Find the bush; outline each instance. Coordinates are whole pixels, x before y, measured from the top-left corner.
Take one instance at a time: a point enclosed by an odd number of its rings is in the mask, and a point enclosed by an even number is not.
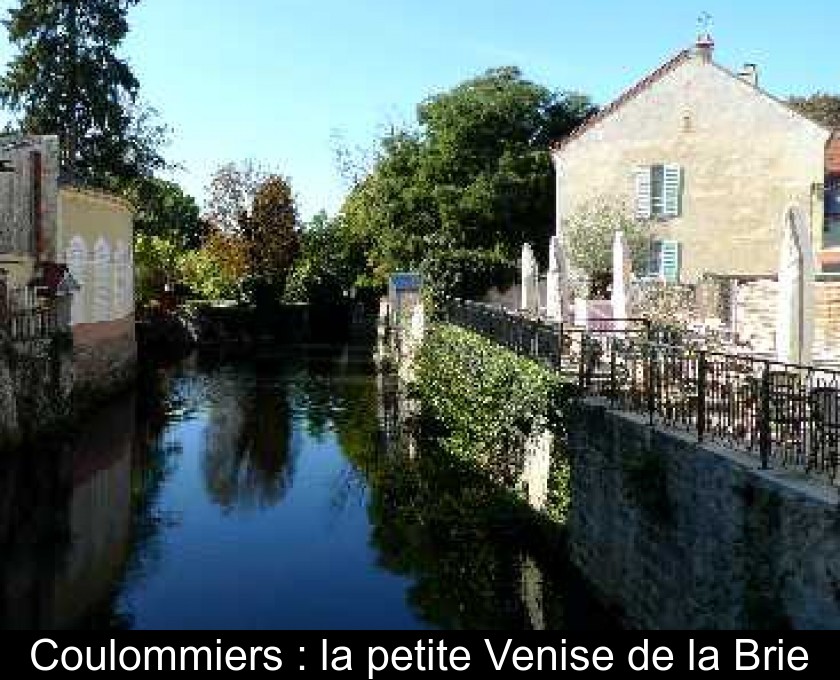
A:
[[[443,324],[432,327],[427,334],[417,360],[417,388],[427,420],[431,422],[442,448],[452,455],[468,461],[479,468],[495,482],[509,489],[515,488],[522,472],[524,443],[531,433],[549,427],[562,437],[562,413],[567,387],[556,374],[537,363],[521,357],[474,334],[450,325]],[[549,482],[549,514],[559,520],[564,519],[568,498],[568,473],[566,461],[556,446]]]
[[[649,231],[645,224],[633,218],[628,208],[619,201],[608,197],[599,197],[586,202],[564,220],[563,230],[566,235],[570,263],[591,277],[603,276],[612,272],[612,257],[614,237],[617,230],[623,230],[631,257],[634,271],[639,272],[646,270],[650,246],[650,238]]]

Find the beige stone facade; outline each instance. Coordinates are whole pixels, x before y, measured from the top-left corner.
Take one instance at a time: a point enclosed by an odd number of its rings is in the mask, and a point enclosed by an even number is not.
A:
[[[59,193],[59,213],[57,241],[60,261],[66,263],[81,288],[73,297],[72,324],[106,323],[133,315],[133,208],[124,200],[101,192],[63,187]]]
[[[754,74],[740,76],[714,63],[708,50],[693,48],[675,57],[552,150],[557,180],[557,231],[562,234],[562,221],[591,198],[602,197],[622,201],[633,211],[638,194],[637,168],[659,165],[679,169],[679,205],[675,215],[650,218],[651,239],[678,243],[680,281],[694,282],[704,274],[770,274],[777,270],[783,211],[791,202],[800,205],[811,218],[815,250],[821,250],[823,231],[823,183],[825,179],[826,145],[832,133],[801,116],[754,85]]]

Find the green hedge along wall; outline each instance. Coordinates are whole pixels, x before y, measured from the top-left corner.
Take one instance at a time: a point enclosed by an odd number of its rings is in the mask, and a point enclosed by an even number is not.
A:
[[[547,367],[522,357],[475,334],[449,324],[437,324],[428,330],[416,363],[416,386],[429,429],[444,451],[476,465],[495,482],[511,490],[516,489],[524,465],[524,444],[530,434],[549,428],[555,435],[549,476],[547,514],[554,520],[564,523],[569,501],[569,468],[563,445],[565,438],[564,416],[572,389]]]

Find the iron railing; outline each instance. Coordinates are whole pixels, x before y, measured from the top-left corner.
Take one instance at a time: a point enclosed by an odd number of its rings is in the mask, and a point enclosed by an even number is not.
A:
[[[777,465],[821,473],[835,482],[840,461],[840,372],[809,366],[792,365],[753,356],[705,350],[699,343],[677,343],[640,320],[613,320],[613,327],[593,331],[562,324],[548,323],[477,303],[453,299],[446,309],[446,320],[484,336],[524,356],[542,361],[577,383],[585,395],[605,398],[614,408],[644,415],[651,425],[661,424],[691,433],[700,442],[716,442],[757,457],[763,469]]]
[[[70,331],[70,296],[60,296],[47,299],[45,303],[32,306],[20,306],[13,304],[0,308],[0,326],[12,341],[22,341],[48,338],[60,332]]]

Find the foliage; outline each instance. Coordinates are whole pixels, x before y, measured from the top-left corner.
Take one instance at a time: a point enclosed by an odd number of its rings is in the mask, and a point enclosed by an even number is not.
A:
[[[649,231],[644,223],[634,219],[628,208],[619,201],[610,197],[601,196],[591,199],[583,204],[564,221],[564,231],[566,235],[569,259],[572,266],[583,271],[592,278],[612,271],[613,244],[616,230],[623,231],[633,264],[633,269],[638,272],[646,270],[650,243]]]
[[[353,188],[341,210],[347,225],[369,247],[368,282],[382,285],[393,270],[439,269],[447,261],[445,253],[460,252],[449,261],[458,269],[466,260],[485,261],[490,258],[515,262],[524,241],[540,246],[549,239],[554,206],[554,183],[547,150],[549,139],[563,135],[593,111],[588,99],[578,94],[556,94],[525,79],[515,67],[490,70],[424,102],[418,108],[419,130],[393,130],[383,137],[373,171]],[[458,282],[457,271],[445,279]]]
[[[171,285],[179,279],[180,251],[176,244],[164,238],[140,233],[136,235],[134,247],[135,255],[135,296],[138,306],[144,307],[157,298],[167,285]]]
[[[536,363],[515,354],[465,330],[448,325],[438,325],[429,330],[417,360],[417,388],[425,411],[441,429],[440,444],[448,453],[475,463],[492,481],[508,488],[515,487],[522,471],[524,443],[530,435],[545,427],[557,428],[560,423],[561,406],[565,387],[556,374]],[[565,508],[564,500],[569,494],[561,485],[562,472],[554,466],[555,477],[550,481],[555,508]]]
[[[241,237],[212,231],[199,249],[184,250],[180,244],[164,236],[151,235],[140,232],[135,235],[136,300],[139,307],[147,307],[152,301],[159,300],[166,285],[187,287],[191,296],[207,300],[234,299],[239,297],[241,283],[248,270],[247,246]]]
[[[449,296],[468,298],[479,296],[495,285],[508,285],[515,282],[517,267],[498,250],[464,249],[432,251],[423,261],[422,270],[434,303],[440,303]]]
[[[156,236],[167,239],[185,249],[194,249],[200,246],[207,234],[208,228],[207,222],[201,219],[198,205],[193,197],[185,193],[181,187],[175,183],[155,178],[140,178],[127,183],[123,188],[122,193],[136,208],[134,224],[136,233]]]
[[[256,189],[250,215],[241,217],[241,230],[247,246],[250,275],[254,302],[259,306],[279,302],[285,286],[287,276],[299,248],[298,221],[296,206],[288,180],[275,174],[267,179]]]
[[[69,0],[62,2],[47,0],[20,0],[19,5],[9,11],[5,24],[10,41],[19,47],[0,83],[0,102],[20,115],[19,126],[22,131],[38,134],[59,134],[62,140],[61,167],[70,177],[107,186],[125,179],[148,175],[165,164],[158,151],[166,134],[166,128],[156,123],[154,110],[136,103],[139,84],[128,63],[117,56],[117,50],[128,33],[127,12],[139,0]]]
[[[361,246],[339,218],[331,220],[322,211],[308,223],[300,234],[300,252],[289,274],[285,296],[287,300],[323,304],[335,304],[343,299],[345,291],[349,291],[355,284],[358,275],[365,268],[365,256]]]
[[[207,191],[208,197],[206,202],[207,210],[206,219],[218,230],[229,233],[235,233],[240,230],[242,216],[248,214],[252,207],[254,199],[260,186],[268,179],[269,174],[249,159],[238,163],[228,163],[217,169],[211,178]]]
[[[831,129],[840,129],[840,95],[836,95],[819,92],[806,97],[789,97],[788,104],[794,109],[814,121]]]

